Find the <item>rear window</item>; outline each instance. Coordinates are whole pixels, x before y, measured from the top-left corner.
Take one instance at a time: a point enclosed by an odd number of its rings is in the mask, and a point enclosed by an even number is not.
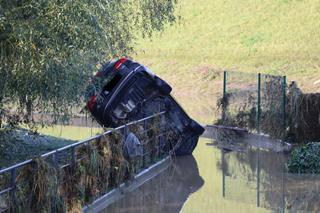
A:
[[[117,85],[121,80],[122,77],[121,76],[118,72],[104,87],[103,90],[106,91],[111,92]]]

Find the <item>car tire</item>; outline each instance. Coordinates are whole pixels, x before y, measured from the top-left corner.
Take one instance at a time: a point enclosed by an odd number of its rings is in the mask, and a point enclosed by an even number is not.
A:
[[[159,78],[160,77],[155,76],[155,83],[157,87],[160,91],[162,95],[169,95],[171,93],[172,89],[166,82]]]

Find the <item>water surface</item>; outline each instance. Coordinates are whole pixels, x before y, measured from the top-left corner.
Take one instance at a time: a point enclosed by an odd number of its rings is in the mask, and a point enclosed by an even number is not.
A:
[[[279,153],[260,149],[252,148],[239,152],[224,152],[212,145],[212,140],[201,138],[193,156],[185,157],[181,157],[174,159],[171,167],[133,192],[129,193],[122,199],[108,207],[105,212],[143,212],[147,213],[152,212],[193,212],[268,212],[319,212],[320,201],[319,197],[320,185],[320,180],[319,176],[306,175],[296,175],[287,173],[285,167],[286,155]]]

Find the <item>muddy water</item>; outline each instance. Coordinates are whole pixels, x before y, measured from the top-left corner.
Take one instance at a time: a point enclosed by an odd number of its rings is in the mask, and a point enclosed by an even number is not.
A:
[[[201,139],[195,151],[193,156],[177,158],[173,160],[172,166],[164,172],[148,182],[138,189],[128,194],[121,200],[108,207],[105,212],[140,212],[144,213],[155,212],[200,212],[298,212],[320,212],[320,176],[287,174],[284,164],[286,160],[286,155],[279,153],[251,148],[241,152],[224,152],[212,145],[213,140],[207,139]]]

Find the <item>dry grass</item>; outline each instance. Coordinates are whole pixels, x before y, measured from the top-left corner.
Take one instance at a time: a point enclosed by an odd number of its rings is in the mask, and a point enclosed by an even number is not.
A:
[[[12,211],[41,212],[48,212],[53,209],[59,212],[80,212],[83,205],[90,204],[93,200],[132,178],[143,166],[147,166],[152,163],[160,157],[158,149],[160,130],[160,118],[156,118],[148,121],[145,126],[139,124],[129,126],[129,131],[135,133],[144,145],[149,159],[146,165],[138,164],[136,160],[126,156],[123,149],[124,135],[117,130],[106,136],[101,136],[100,138],[75,148],[74,159],[72,156],[70,150],[61,153],[66,155],[60,156],[60,152],[56,154],[56,166],[51,155],[48,159],[36,158],[29,164],[20,169],[16,180],[18,184],[16,193],[18,202],[5,204],[11,207]],[[8,181],[6,177],[1,176],[0,181],[0,185],[8,186]],[[60,169],[56,169],[58,165]],[[11,199],[7,198],[8,202]],[[141,158],[141,156],[136,157]]]
[[[52,198],[57,196],[56,192],[57,184],[57,171],[51,166],[41,158],[35,158],[32,163],[24,167],[20,173],[17,177],[17,182],[19,183],[17,187],[17,205],[12,207],[18,211],[43,212],[50,212],[50,209],[53,208],[51,201],[52,201]]]
[[[296,84],[292,84],[289,89],[288,96],[289,103],[288,112],[290,116],[289,119],[289,134],[298,142],[303,142],[307,141],[310,142],[315,141],[319,141],[320,139],[320,93],[304,93],[298,88]]]

